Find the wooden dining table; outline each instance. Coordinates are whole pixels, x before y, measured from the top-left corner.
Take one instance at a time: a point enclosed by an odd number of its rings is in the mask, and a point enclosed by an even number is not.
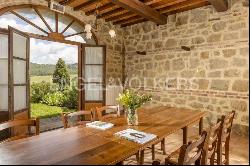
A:
[[[128,126],[124,116],[108,121],[114,124],[113,128],[106,130],[99,130],[83,126],[79,126],[66,129],[60,129],[40,134],[40,135],[10,142],[6,142],[0,145],[0,165],[26,165],[24,164],[33,165],[94,165],[112,165],[120,163],[126,159],[142,150],[143,150],[169,135],[183,129],[183,143],[186,144],[188,140],[187,139],[188,127],[198,122],[200,134],[202,130],[203,118],[205,116],[206,112],[181,108],[176,108],[161,106],[148,109],[139,109],[138,113],[139,115],[139,126]],[[140,144],[120,138],[114,135],[117,132],[124,130],[130,128],[149,133],[154,134],[158,137],[145,144]]]

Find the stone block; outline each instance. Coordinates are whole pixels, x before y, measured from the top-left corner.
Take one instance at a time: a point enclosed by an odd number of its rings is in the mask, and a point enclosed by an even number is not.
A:
[[[229,88],[229,81],[225,80],[212,80],[211,85],[211,89],[216,90],[223,91],[227,91]]]

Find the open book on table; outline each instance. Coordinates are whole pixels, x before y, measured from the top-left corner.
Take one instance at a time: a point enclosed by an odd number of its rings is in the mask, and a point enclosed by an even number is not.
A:
[[[125,130],[115,133],[115,136],[117,136],[128,140],[131,141],[141,144],[144,144],[153,140],[157,138],[157,136],[153,134],[146,133],[132,129],[128,129],[126,130]]]
[[[86,128],[87,127],[103,130],[106,130],[111,128],[115,125],[114,124],[106,122],[96,121],[89,123],[86,124]]]

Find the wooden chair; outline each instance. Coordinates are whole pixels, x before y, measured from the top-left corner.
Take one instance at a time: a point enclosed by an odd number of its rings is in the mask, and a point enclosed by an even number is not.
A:
[[[221,121],[222,121],[222,125],[221,129],[219,133],[218,143],[217,150],[217,160],[216,158],[217,165],[223,165],[221,164],[229,165],[229,153],[230,139],[232,127],[233,122],[235,115],[235,111],[232,111],[232,112],[225,116],[222,116]],[[223,158],[224,156],[224,160]]]
[[[0,143],[12,141],[28,137],[36,135],[39,135],[40,131],[40,127],[39,124],[40,122],[38,118],[36,119],[20,120],[14,120],[6,122],[0,124],[0,131],[7,130],[5,129],[10,129],[16,127],[20,127],[24,126],[31,127],[35,127],[35,131],[34,135],[31,131],[31,129],[28,130],[28,133],[21,134],[13,136],[10,136],[12,137],[6,139],[1,142]]]
[[[110,120],[108,119],[116,118],[120,116],[120,111],[119,106],[102,106],[104,107],[96,108],[96,111],[98,120],[103,121]],[[109,113],[107,113],[107,110],[113,110],[113,112]]]
[[[86,123],[92,122],[94,121],[94,117],[92,109],[91,111],[81,111],[70,113],[62,113],[62,119],[64,126],[65,129],[71,127],[69,124],[69,119],[73,117],[76,117],[77,119],[77,121],[75,125],[72,126],[81,125],[86,125]],[[90,121],[82,120],[83,117],[85,120],[86,116],[90,116]]]
[[[206,139],[207,133],[206,131],[203,131],[201,136],[199,139],[188,143],[188,145],[184,145],[179,149],[168,156],[165,160],[165,165],[197,165],[201,164],[201,159],[203,151],[204,145]],[[160,165],[160,161],[155,161],[154,160],[153,165]]]
[[[202,155],[201,164],[204,165],[214,165],[215,163],[215,157],[217,148],[219,133],[222,127],[222,123],[219,119],[218,122],[216,124],[212,125],[209,127],[207,136],[205,142]]]

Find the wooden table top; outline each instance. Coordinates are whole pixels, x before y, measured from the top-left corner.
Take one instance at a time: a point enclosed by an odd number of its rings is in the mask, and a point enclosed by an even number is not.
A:
[[[150,109],[143,109],[139,110],[139,126],[128,127],[125,117],[122,117],[109,121],[116,125],[109,130],[103,131],[98,130],[81,126],[65,129],[61,129],[40,134],[40,135],[15,141],[4,143],[0,145],[0,164],[10,164],[8,165],[16,164],[20,165],[27,164],[34,164],[39,165],[44,164],[63,165],[67,164],[80,165],[98,165],[102,164],[109,165],[118,163],[135,154],[139,150],[141,150],[149,146],[153,143],[195,122],[196,122],[207,113],[193,110],[164,107],[157,107]],[[145,132],[154,134],[158,136],[158,138],[144,145],[142,145],[114,136],[115,132],[131,128]]]

